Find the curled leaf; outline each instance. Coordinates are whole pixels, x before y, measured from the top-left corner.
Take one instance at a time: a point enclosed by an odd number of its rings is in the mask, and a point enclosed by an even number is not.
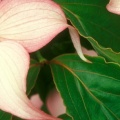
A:
[[[120,15],[120,0],[110,0],[109,4],[107,6],[107,10],[113,13]]]
[[[0,109],[13,114],[24,119],[37,120],[57,120],[57,118],[54,118],[41,111],[34,107],[26,95],[25,90],[26,82],[25,84],[27,74],[29,67],[29,55],[25,49],[19,44],[15,42],[11,41],[2,41],[4,42],[0,42]]]

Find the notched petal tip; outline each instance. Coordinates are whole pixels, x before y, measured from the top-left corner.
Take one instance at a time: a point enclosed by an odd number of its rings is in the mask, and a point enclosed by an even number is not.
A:
[[[92,63],[90,61],[86,59],[83,53],[81,48],[80,39],[79,35],[77,31],[74,27],[70,26],[69,27],[68,26],[71,38],[72,41],[77,53],[83,61],[90,63]]]

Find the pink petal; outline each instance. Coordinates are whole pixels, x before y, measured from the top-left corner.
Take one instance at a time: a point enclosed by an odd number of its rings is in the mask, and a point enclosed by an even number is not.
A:
[[[120,15],[120,0],[110,0],[109,4],[107,6],[107,10],[113,13]]]
[[[81,48],[79,36],[78,32],[72,27],[70,27],[67,23],[66,17],[65,16],[61,8],[57,4],[50,0],[5,0],[1,2],[0,7],[0,41],[6,40],[10,40],[19,42],[20,43],[25,47],[28,52],[33,52],[39,49],[44,46],[52,40],[55,36],[66,28],[69,27],[71,37],[76,50],[79,56],[85,61],[87,61],[84,56],[81,50]]]
[[[64,107],[63,101],[60,95],[57,91],[56,89],[55,89],[51,91],[48,96],[47,101],[47,106],[51,114],[56,117],[62,114],[65,114],[66,110],[65,105]]]
[[[40,98],[39,94],[35,94],[31,96],[30,99],[30,100],[35,107],[37,108],[41,108],[43,104],[42,100]]]
[[[79,35],[77,31],[74,27],[70,26],[69,25],[69,30],[72,41],[77,53],[80,57],[81,59],[87,62],[91,62],[85,58],[82,51],[80,41]]]
[[[57,118],[54,118],[39,110],[34,107],[31,103],[27,97],[25,93],[25,84],[26,76],[28,71],[29,65],[29,55],[23,47],[19,44],[15,42],[9,41],[2,41],[4,42],[0,42],[0,109],[4,110],[24,119],[37,120],[57,120]]]
[[[83,47],[82,46],[82,50],[84,54],[92,56],[98,56],[96,52],[93,50],[89,50]]]
[[[68,26],[66,23],[66,19],[64,14],[61,9],[57,4],[50,0],[3,0],[0,5],[0,41],[7,39],[7,40],[11,40],[20,42],[29,52],[33,52],[39,49],[51,41],[56,35],[62,31]]]

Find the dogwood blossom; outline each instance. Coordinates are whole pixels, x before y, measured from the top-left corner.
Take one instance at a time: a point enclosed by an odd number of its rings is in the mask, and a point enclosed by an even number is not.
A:
[[[33,52],[39,49],[44,46],[48,43],[59,33],[68,27],[69,28],[71,37],[74,45],[78,53],[82,59],[86,61],[82,53],[80,43],[79,36],[76,29],[72,27],[67,24],[67,21],[65,16],[59,5],[50,0],[5,0],[1,2],[0,7],[1,11],[0,12],[0,41],[7,40],[17,41],[18,42],[24,46],[28,52]]]
[[[32,105],[25,92],[26,90],[26,78],[29,67],[29,53],[36,51],[41,48],[47,44],[58,34],[65,29],[68,28],[70,32],[71,38],[78,54],[84,61],[87,61],[82,52],[78,33],[76,29],[71,26],[67,24],[67,21],[65,16],[60,6],[51,0],[4,0],[0,2],[0,109],[6,111],[24,119],[37,120],[58,120],[58,118],[50,117],[52,116],[48,115],[40,110],[39,110]]]

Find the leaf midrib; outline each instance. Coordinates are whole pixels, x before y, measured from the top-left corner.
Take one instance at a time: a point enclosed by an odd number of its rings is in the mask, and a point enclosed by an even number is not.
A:
[[[61,7],[64,9],[69,13],[75,17],[82,27],[84,31],[86,34],[87,35],[88,35],[85,29],[84,28],[84,24],[83,26],[82,21],[79,20],[81,19],[83,19],[84,21],[84,18],[81,17],[81,18],[70,10],[63,6]],[[107,32],[111,34],[118,39],[119,39],[119,36],[118,36],[112,32],[105,28],[97,24],[92,22],[85,19],[86,22],[87,21],[89,23],[99,27],[99,28],[103,29]],[[78,33],[81,35],[85,37],[87,37],[83,35],[84,34]],[[90,37],[90,36],[86,36],[88,37]],[[71,19],[70,21],[72,22]],[[91,38],[93,39],[92,36]],[[79,19],[79,18],[80,18],[80,19]]]
[[[119,118],[115,115],[113,111],[112,111],[104,104],[90,92],[89,88],[83,83],[80,79],[72,70],[73,69],[68,68],[68,66],[66,66],[62,63],[60,61],[52,60],[52,62],[61,66],[68,70],[71,74],[72,72],[72,75],[78,79],[86,90],[93,98],[93,100],[94,98],[96,102],[102,106],[102,105],[109,110],[109,111],[115,118],[119,120]],[[103,113],[104,113],[104,112],[103,111]]]

